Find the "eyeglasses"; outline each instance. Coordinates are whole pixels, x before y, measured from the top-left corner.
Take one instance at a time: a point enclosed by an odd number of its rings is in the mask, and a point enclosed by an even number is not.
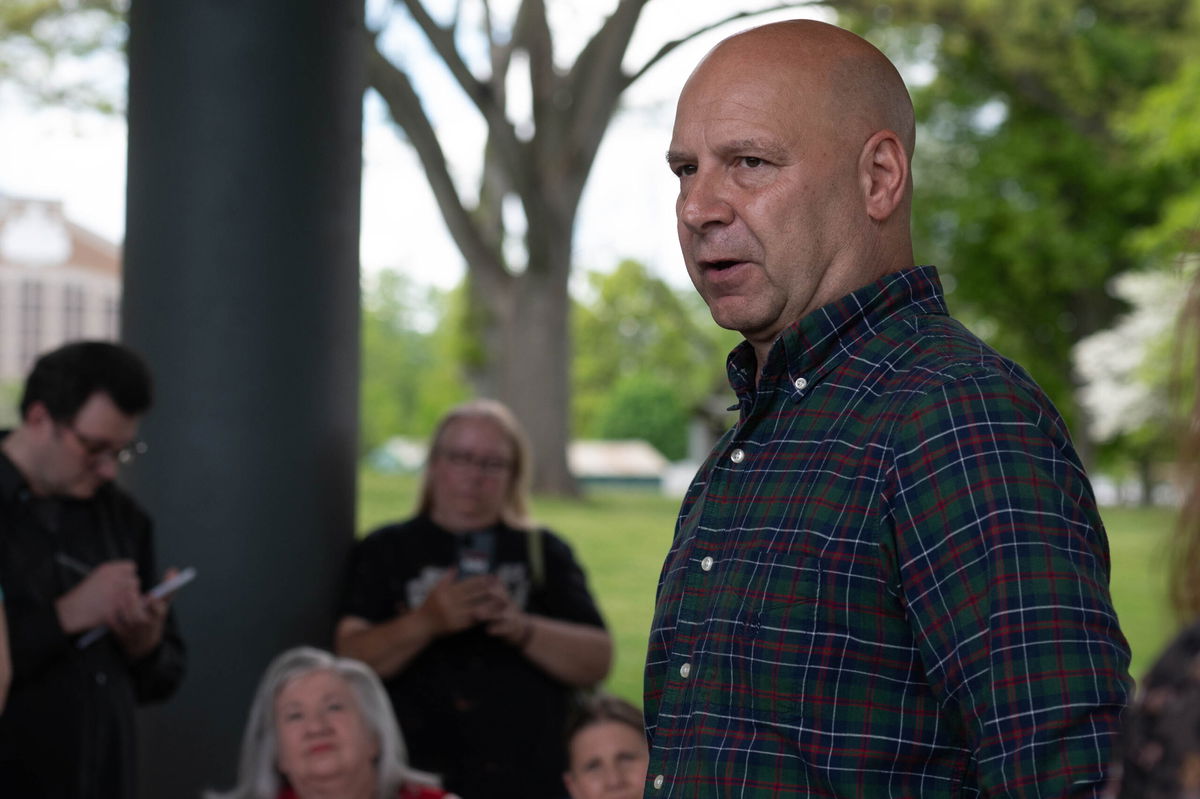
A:
[[[65,424],[58,425],[72,434],[80,444],[90,459],[99,460],[110,458],[115,462],[121,465],[128,465],[138,457],[145,454],[149,448],[145,441],[135,440],[120,448],[112,446],[109,442],[83,434],[72,425]]]
[[[448,449],[446,450],[439,450],[438,455],[446,459],[449,464],[457,468],[475,467],[488,476],[499,476],[508,472],[513,468],[513,460],[494,456],[478,455],[469,451]]]

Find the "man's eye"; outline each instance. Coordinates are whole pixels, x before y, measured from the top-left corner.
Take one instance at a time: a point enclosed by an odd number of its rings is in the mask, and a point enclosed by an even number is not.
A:
[[[679,177],[689,176],[695,174],[696,169],[695,165],[689,164],[685,164],[673,168],[674,174]]]
[[[756,168],[763,165],[765,163],[762,158],[748,156],[742,158],[743,165],[750,168]]]

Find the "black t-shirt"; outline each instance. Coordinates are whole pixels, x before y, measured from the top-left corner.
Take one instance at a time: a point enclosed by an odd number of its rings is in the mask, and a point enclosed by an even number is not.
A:
[[[516,648],[476,627],[438,639],[414,658],[399,674],[385,681],[407,745],[412,766],[442,775],[446,789],[469,799],[507,798],[557,799],[565,794],[561,778],[565,766],[564,729],[572,690],[527,660]],[[358,544],[352,555],[339,613],[378,624],[420,606],[432,588],[459,559],[461,537],[443,530],[423,515],[409,521],[380,528]],[[492,571],[503,581],[517,604],[529,613],[603,628],[602,620],[568,545],[547,530],[530,533],[501,526],[496,528]],[[540,537],[542,569],[536,581],[530,563],[530,540],[534,534]]]

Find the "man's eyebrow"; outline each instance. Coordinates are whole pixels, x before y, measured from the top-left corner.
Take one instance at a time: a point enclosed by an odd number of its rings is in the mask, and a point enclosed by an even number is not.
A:
[[[756,138],[746,138],[727,142],[715,147],[716,151],[725,156],[739,154],[755,153],[771,161],[779,161],[787,159],[787,150],[779,143],[768,139]]]
[[[776,162],[783,162],[790,159],[786,148],[777,142],[759,138],[746,138],[723,143],[715,147],[716,152],[723,157],[739,154],[757,154],[769,161]],[[669,149],[666,153],[666,162],[671,163],[694,160],[693,154]]]

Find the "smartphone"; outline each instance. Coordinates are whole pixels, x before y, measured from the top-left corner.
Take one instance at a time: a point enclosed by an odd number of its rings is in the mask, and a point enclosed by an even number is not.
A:
[[[458,579],[462,579],[492,573],[494,565],[496,538],[494,529],[479,530],[459,534],[457,559]]]
[[[195,578],[197,573],[195,567],[187,567],[172,577],[161,582],[152,588],[147,595],[153,598],[160,598],[176,591],[189,583]]]

